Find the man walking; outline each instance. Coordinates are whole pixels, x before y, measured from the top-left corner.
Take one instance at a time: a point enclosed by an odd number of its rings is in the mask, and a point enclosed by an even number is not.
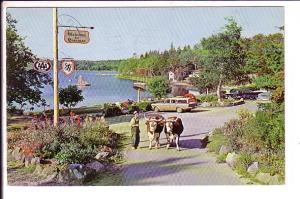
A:
[[[131,129],[132,143],[132,149],[137,149],[138,146],[140,141],[140,137],[139,133],[140,135],[139,123],[138,112],[136,111],[134,111],[134,117],[131,119],[130,124]]]

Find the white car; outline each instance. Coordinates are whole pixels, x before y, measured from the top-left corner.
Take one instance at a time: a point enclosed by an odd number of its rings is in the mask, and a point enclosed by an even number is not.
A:
[[[264,92],[259,94],[258,95],[257,100],[266,101],[272,100],[271,99],[271,92]]]

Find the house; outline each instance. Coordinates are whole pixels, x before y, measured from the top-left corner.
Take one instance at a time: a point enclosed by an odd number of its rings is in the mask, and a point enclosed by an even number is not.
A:
[[[186,78],[190,75],[192,71],[192,67],[190,67],[186,65],[184,66],[175,66],[171,68],[171,71],[170,69],[168,73],[169,77],[169,80],[174,81],[180,81]]]
[[[175,73],[173,71],[169,71],[168,74],[170,82],[171,81],[175,81]]]

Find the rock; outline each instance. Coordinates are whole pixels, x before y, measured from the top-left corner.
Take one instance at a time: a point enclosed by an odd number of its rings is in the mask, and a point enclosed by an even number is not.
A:
[[[13,150],[12,149],[8,149],[7,152],[7,161],[14,161],[15,160],[13,154]]]
[[[98,153],[95,157],[95,159],[99,160],[103,158],[106,158],[109,154],[109,152],[102,152]]]
[[[97,172],[103,171],[105,168],[105,166],[99,162],[98,161],[94,161],[85,165],[87,166],[85,167],[95,170]]]
[[[208,144],[209,136],[207,135],[202,135],[204,136],[200,137],[200,148],[206,148],[207,144]]]
[[[25,167],[26,167],[30,166],[32,157],[31,156],[27,156],[26,158],[25,156]]]
[[[272,176],[269,182],[270,185],[278,185],[282,184],[280,181],[280,176],[276,174],[277,175]]]
[[[22,151],[21,148],[17,147],[13,150],[12,154],[13,158],[18,161],[24,162],[25,160],[25,156]]]
[[[77,169],[81,169],[79,170],[83,169],[84,165],[82,164],[70,164],[69,166],[68,164],[68,169],[72,170]]]
[[[201,107],[210,107],[211,105],[211,103],[207,102],[203,102],[201,105]]]
[[[261,182],[263,182],[265,184],[269,184],[271,180],[272,176],[268,173],[263,173],[261,172],[257,174],[255,178]]]
[[[258,170],[259,169],[258,162],[254,162],[248,167],[247,172],[254,175],[254,173],[255,175]]]
[[[213,135],[214,131],[210,131],[208,134],[209,137]]]
[[[237,161],[237,159],[238,155],[234,152],[232,153],[228,153],[227,157],[226,158],[226,162],[230,167],[234,167]]]
[[[41,164],[40,163],[41,160],[40,157],[35,157],[33,158],[32,158],[30,163],[33,165]]]
[[[80,164],[70,164],[63,170],[59,172],[58,178],[58,182],[61,183],[65,183],[73,185],[79,185],[83,184],[84,181],[89,179],[93,177],[95,174],[95,170],[85,166],[86,165]]]
[[[79,180],[84,179],[84,173],[80,173],[77,169],[73,169],[73,173],[75,177]]]
[[[222,145],[219,151],[219,153],[220,155],[227,154],[231,151],[229,147],[225,145]]]

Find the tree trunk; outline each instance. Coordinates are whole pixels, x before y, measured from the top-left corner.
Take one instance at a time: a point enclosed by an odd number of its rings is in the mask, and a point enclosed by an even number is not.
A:
[[[222,75],[220,75],[219,84],[218,82],[217,91],[218,102],[221,102],[221,95],[222,81]]]
[[[207,87],[206,89],[206,93],[208,96],[209,92],[209,89]]]

